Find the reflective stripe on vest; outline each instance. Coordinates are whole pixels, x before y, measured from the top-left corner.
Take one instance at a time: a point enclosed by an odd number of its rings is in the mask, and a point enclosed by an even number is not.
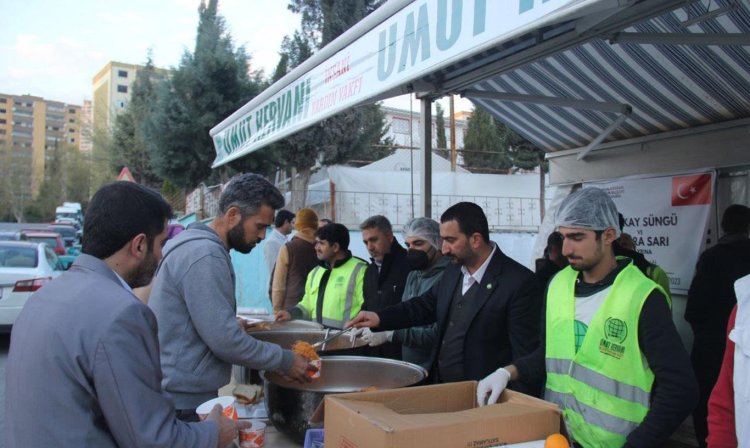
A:
[[[353,303],[357,277],[361,269],[367,265],[360,263],[355,266],[349,278],[346,294],[346,298],[343,315],[342,314],[343,319],[339,320],[323,317],[322,322],[324,326],[343,329],[346,322],[349,320]]]
[[[588,422],[596,426],[618,435],[624,438],[640,424],[610,415],[595,408],[579,402],[572,394],[565,394],[553,391],[545,388],[544,399],[559,405],[562,408],[569,409],[582,416]],[[577,438],[576,441],[581,441]]]
[[[545,362],[546,364],[546,372],[568,375],[590,386],[608,394],[628,401],[637,403],[645,407],[649,407],[650,403],[650,393],[638,387],[617,381],[593,370],[567,359],[561,359],[547,358]]]
[[[602,304],[593,316],[579,351],[575,353],[575,284],[578,273],[569,267],[559,272],[550,283],[547,300],[546,355],[547,384],[545,398],[560,405],[573,438],[584,446],[622,446],[626,437],[643,420],[649,409],[653,374],[642,356],[638,342],[638,322],[643,304],[656,285],[631,263],[620,271]]]

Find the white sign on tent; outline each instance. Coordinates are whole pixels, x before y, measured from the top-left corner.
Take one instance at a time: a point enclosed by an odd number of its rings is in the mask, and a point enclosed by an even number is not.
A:
[[[653,177],[638,176],[624,178],[612,181],[585,183],[584,187],[594,186],[606,190],[625,218],[624,231],[632,236],[637,250],[645,255],[646,259],[662,267],[669,277],[672,292],[686,294],[695,271],[695,264],[703,246],[713,197],[714,172],[698,172],[696,173],[678,173]]]
[[[371,99],[466,57],[545,25],[558,22],[601,0],[548,0],[535,2],[531,0],[429,0],[411,3],[311,70],[305,73],[262,102],[252,101],[210,131],[217,153],[214,168],[342,111]]]

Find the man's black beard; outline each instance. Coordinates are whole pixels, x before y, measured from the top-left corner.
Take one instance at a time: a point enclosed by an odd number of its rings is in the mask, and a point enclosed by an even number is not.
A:
[[[227,236],[229,244],[229,248],[241,253],[246,254],[250,253],[252,249],[256,246],[257,242],[247,243],[245,239],[245,234],[243,225],[242,221],[235,226],[229,230]]]

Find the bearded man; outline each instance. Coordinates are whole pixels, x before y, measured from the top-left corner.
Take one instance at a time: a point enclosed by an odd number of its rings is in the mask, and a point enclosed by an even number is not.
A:
[[[243,323],[236,319],[235,275],[229,252],[231,249],[244,254],[249,253],[265,236],[266,230],[274,221],[274,211],[283,207],[284,201],[278,189],[260,176],[248,173],[235,176],[224,189],[219,200],[219,214],[208,226],[196,221],[165,246],[163,259],[155,278],[149,304],[158,319],[162,366],[164,373],[163,388],[174,400],[180,418],[186,421],[198,420],[195,410],[201,403],[217,396],[218,389],[229,383],[232,363],[258,370],[279,371],[300,382],[310,380],[306,375],[308,360],[275,344],[259,341],[245,333]]]

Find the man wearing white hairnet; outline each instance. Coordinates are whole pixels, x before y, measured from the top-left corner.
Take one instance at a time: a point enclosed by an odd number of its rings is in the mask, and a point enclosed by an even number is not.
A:
[[[540,348],[535,352],[488,376],[479,383],[477,397],[480,405],[495,403],[508,381],[546,375],[545,399],[558,404],[563,412],[568,432],[575,443],[584,447],[659,447],[690,414],[697,401],[697,385],[688,356],[671,318],[670,301],[658,285],[642,274],[629,258],[616,258],[611,245],[619,236],[618,214],[614,203],[604,191],[596,188],[586,188],[570,195],[562,203],[555,216],[556,229],[563,235],[563,254],[571,264],[551,279],[547,289]]]
[[[431,218],[414,218],[404,225],[403,234],[407,251],[406,257],[407,261],[413,269],[407,277],[401,301],[407,301],[414,297],[418,297],[430,290],[442,277],[444,270],[450,262],[449,258],[442,256],[441,248],[442,242],[440,237],[439,224]],[[437,338],[436,325],[432,324],[425,326],[418,326],[405,329],[380,332],[373,332],[368,328],[364,329],[363,338],[368,341],[370,346],[375,346],[388,342],[393,342],[402,345],[402,360],[423,366],[427,371],[431,368],[430,358],[431,352]]]

